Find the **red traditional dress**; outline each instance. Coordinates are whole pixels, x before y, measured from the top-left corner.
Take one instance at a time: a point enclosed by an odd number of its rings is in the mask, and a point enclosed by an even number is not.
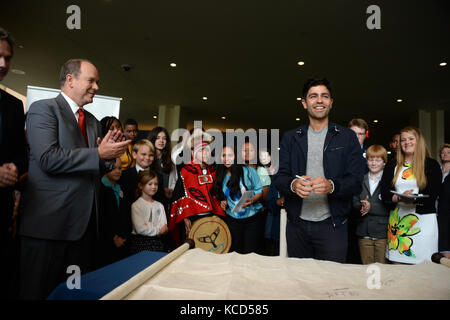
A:
[[[210,194],[212,189],[216,174],[216,166],[212,165],[207,167],[206,169],[202,169],[199,164],[193,163],[192,161],[182,167],[180,171],[179,179],[174,191],[174,200],[171,207],[168,227],[171,231],[179,223],[191,216],[204,213],[210,213],[222,216],[226,216],[225,212],[220,206],[220,202]]]

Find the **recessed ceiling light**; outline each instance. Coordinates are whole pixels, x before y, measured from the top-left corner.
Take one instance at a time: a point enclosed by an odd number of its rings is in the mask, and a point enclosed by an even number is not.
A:
[[[442,62],[438,65],[442,66],[446,66],[447,64],[447,62]]]
[[[374,123],[378,123],[378,120],[373,120]]]
[[[177,66],[176,63],[170,63],[170,66],[174,68]]]
[[[299,61],[298,64],[300,66],[304,65],[305,63],[303,61]]]
[[[17,69],[11,69],[11,72],[18,75],[25,75],[25,71]]]
[[[201,98],[206,101],[207,100],[209,99],[205,96]]]
[[[224,116],[222,116],[221,119],[224,120],[227,118]]]
[[[303,99],[301,97],[297,97],[296,99],[297,101],[301,101]]]
[[[404,101],[401,99],[397,99],[396,101],[400,103],[400,102]]]
[[[154,115],[153,118],[156,119],[157,119],[157,115]]]
[[[300,118],[297,118],[294,120],[299,121],[300,121]]]

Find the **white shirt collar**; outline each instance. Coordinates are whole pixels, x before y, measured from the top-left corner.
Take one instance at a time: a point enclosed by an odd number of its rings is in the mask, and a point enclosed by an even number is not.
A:
[[[147,170],[149,170],[147,169],[149,168],[145,169],[141,167],[136,163],[135,167],[138,174],[140,171]]]
[[[78,115],[77,111],[81,107],[69,97],[62,91],[61,90],[61,94],[67,102],[71,108],[72,111],[77,118]]]

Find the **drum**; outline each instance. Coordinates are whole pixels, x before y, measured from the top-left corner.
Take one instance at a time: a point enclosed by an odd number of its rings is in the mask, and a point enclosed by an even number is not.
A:
[[[222,219],[217,216],[209,216],[197,220],[193,223],[189,234],[189,238],[193,239],[195,243],[195,248],[200,248],[206,251],[215,253],[220,254],[228,252],[231,246],[231,235],[228,227],[226,223]]]

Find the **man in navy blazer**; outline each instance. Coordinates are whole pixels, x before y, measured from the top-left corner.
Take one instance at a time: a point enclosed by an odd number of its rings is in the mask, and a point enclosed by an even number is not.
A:
[[[104,173],[112,169],[116,158],[122,155],[130,141],[122,141],[122,133],[116,130],[108,132],[101,141],[101,126],[95,117],[82,107],[92,102],[98,88],[99,75],[96,68],[90,61],[79,59],[71,59],[64,64],[60,72],[61,94],[55,98],[36,101],[29,107],[26,123],[27,135],[30,147],[30,159],[28,177],[23,197],[23,211],[20,217],[19,230],[21,237],[21,280],[20,299],[44,299],[61,282],[65,281],[72,274],[67,272],[68,266],[75,265],[82,274],[91,270],[92,250],[97,234],[98,197],[101,177]],[[80,124],[84,119],[85,135]]]
[[[286,234],[288,253],[289,257],[308,258],[345,262],[347,251],[347,221],[352,205],[352,196],[360,193],[364,172],[364,160],[361,149],[355,134],[349,129],[328,121],[328,116],[333,104],[329,82],[325,79],[309,79],[304,85],[302,104],[308,113],[309,125],[304,125],[285,134],[280,145],[280,161],[279,170],[272,181],[285,198],[285,205],[288,215]]]

